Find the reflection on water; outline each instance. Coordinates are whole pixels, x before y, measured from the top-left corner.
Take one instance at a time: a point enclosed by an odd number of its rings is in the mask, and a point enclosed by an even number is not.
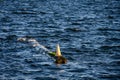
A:
[[[8,79],[19,80],[119,80],[120,70],[119,64],[120,62],[120,23],[120,17],[119,13],[120,5],[119,7],[120,1],[118,0],[8,0],[0,0],[0,80]],[[60,43],[61,47],[62,54],[68,59],[68,63],[58,66],[54,64],[50,56],[46,55],[45,51],[39,48],[39,49],[34,48],[26,42],[22,43],[16,40],[19,38],[24,36],[31,37],[35,39],[40,43],[47,47],[50,51],[55,51],[55,47],[57,43]]]

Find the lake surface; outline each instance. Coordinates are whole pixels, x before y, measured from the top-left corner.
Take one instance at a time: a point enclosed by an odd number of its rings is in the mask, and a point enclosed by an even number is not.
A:
[[[120,80],[120,0],[0,0],[0,80]],[[60,44],[62,53],[68,60],[67,64],[58,65],[54,64],[54,62],[51,57],[48,56],[46,52],[42,49],[37,50],[29,44],[27,43],[17,41],[17,39],[24,36],[31,37],[37,40],[41,44],[45,46],[52,51],[55,51],[56,45],[58,43]]]

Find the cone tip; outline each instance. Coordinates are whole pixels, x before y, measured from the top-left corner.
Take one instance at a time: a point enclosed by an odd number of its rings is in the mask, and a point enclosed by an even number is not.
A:
[[[61,53],[59,44],[57,44],[56,51],[56,56],[62,56]]]

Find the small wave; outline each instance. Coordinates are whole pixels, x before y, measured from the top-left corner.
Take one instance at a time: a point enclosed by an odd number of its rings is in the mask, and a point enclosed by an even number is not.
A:
[[[120,46],[109,46],[105,45],[107,46],[101,46],[100,49],[105,49],[103,50],[110,49],[119,49],[120,47]]]
[[[98,28],[99,31],[120,31],[120,29],[116,29],[108,28]]]
[[[12,14],[38,14],[36,12],[28,11],[13,11]]]
[[[57,80],[57,78],[51,77],[36,77],[33,79],[38,80]]]
[[[107,40],[112,41],[120,41],[120,38],[110,38]]]

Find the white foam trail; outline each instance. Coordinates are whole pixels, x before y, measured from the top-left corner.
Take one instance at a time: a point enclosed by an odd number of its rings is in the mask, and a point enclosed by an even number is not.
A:
[[[42,45],[36,40],[31,38],[29,39],[30,38],[26,38],[22,37],[24,38],[19,38],[16,40],[23,42],[27,42],[31,43],[33,47],[36,47],[36,50],[40,50],[38,49],[40,48],[48,52],[48,53],[52,52],[46,48],[46,47]]]

